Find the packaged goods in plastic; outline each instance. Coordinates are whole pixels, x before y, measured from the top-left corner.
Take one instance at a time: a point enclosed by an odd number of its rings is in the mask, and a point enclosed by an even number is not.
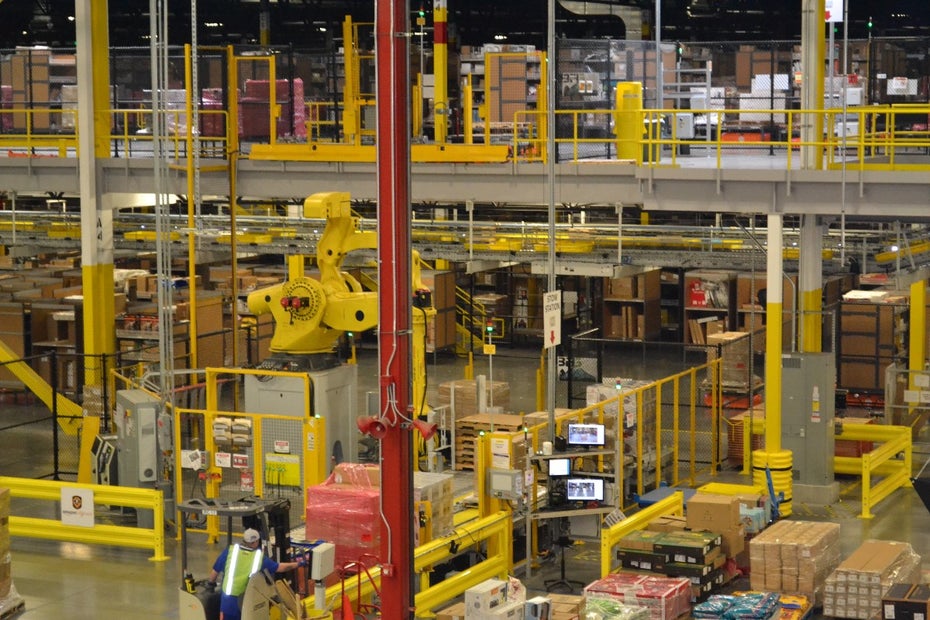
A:
[[[825,582],[823,607],[825,615],[843,618],[870,618],[880,613],[882,597],[893,584],[920,582],[921,558],[907,542],[868,540],[841,563]]]
[[[335,544],[336,567],[361,559],[364,555],[379,557],[380,548],[379,487],[372,483],[372,468],[364,465],[343,463],[339,465],[324,483],[307,488],[306,535],[308,540],[321,539]]]
[[[585,620],[649,620],[650,616],[650,612],[647,608],[639,606],[625,604],[615,600],[603,598],[601,599],[590,599],[586,601],[584,613],[581,617]]]
[[[671,620],[690,611],[691,591],[691,581],[686,578],[671,578],[629,574],[625,573],[613,573],[588,585],[584,590],[587,601],[606,598],[631,605],[646,607],[649,611],[651,620]]]

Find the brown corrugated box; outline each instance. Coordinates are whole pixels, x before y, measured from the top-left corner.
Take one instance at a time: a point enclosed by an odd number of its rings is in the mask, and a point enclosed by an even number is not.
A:
[[[718,532],[725,530],[731,530],[739,526],[741,522],[739,510],[740,503],[737,497],[705,493],[696,493],[687,501],[686,514],[687,527],[694,530],[708,530]]]

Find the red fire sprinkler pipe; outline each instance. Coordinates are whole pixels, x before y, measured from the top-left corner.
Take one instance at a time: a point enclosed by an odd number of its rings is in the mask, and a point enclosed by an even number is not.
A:
[[[407,23],[409,12],[408,2],[401,0],[375,0],[376,66],[379,291],[379,356],[381,413],[390,423],[381,444],[382,566],[382,617],[403,620],[413,617],[413,510],[412,432],[401,416],[410,416],[411,370],[411,274],[409,143],[410,121]]]

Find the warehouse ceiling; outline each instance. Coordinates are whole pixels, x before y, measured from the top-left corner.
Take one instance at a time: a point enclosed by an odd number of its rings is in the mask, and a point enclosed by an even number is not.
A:
[[[800,0],[662,0],[662,37],[667,40],[772,40],[797,39],[800,29]],[[545,45],[546,3],[541,0],[448,0],[451,34],[459,44],[478,45],[505,35],[509,43]],[[341,35],[339,24],[347,14],[357,21],[372,21],[374,0],[267,0],[272,44],[290,44],[298,48],[320,48]],[[71,47],[74,43],[73,3],[59,0],[0,0],[0,36],[5,46],[40,44]],[[899,0],[889,3],[878,0],[860,0],[850,3],[848,31],[849,38],[872,36],[930,36],[930,3],[925,0]],[[200,43],[257,43],[259,39],[259,16],[262,0],[197,0]],[[612,15],[596,15],[604,5],[636,6],[648,12],[647,19],[651,22],[656,0],[599,0],[581,2],[588,6],[581,16],[557,6],[557,34],[570,38],[625,38],[623,21]],[[112,46],[147,46],[149,3],[141,0],[109,0],[110,36]],[[190,0],[168,0],[173,43],[182,44],[190,40]],[[433,0],[409,0],[412,15],[422,6],[429,14]]]

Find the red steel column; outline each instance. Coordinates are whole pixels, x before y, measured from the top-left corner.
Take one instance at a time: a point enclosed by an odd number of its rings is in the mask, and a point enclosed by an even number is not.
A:
[[[381,442],[382,553],[382,617],[403,620],[413,617],[413,584],[412,433],[409,425],[402,423],[398,413],[409,417],[411,356],[411,275],[409,149],[409,81],[408,66],[409,48],[407,36],[408,2],[401,0],[375,0],[376,62],[378,225],[379,289],[379,343],[380,399],[382,415],[392,422]]]

